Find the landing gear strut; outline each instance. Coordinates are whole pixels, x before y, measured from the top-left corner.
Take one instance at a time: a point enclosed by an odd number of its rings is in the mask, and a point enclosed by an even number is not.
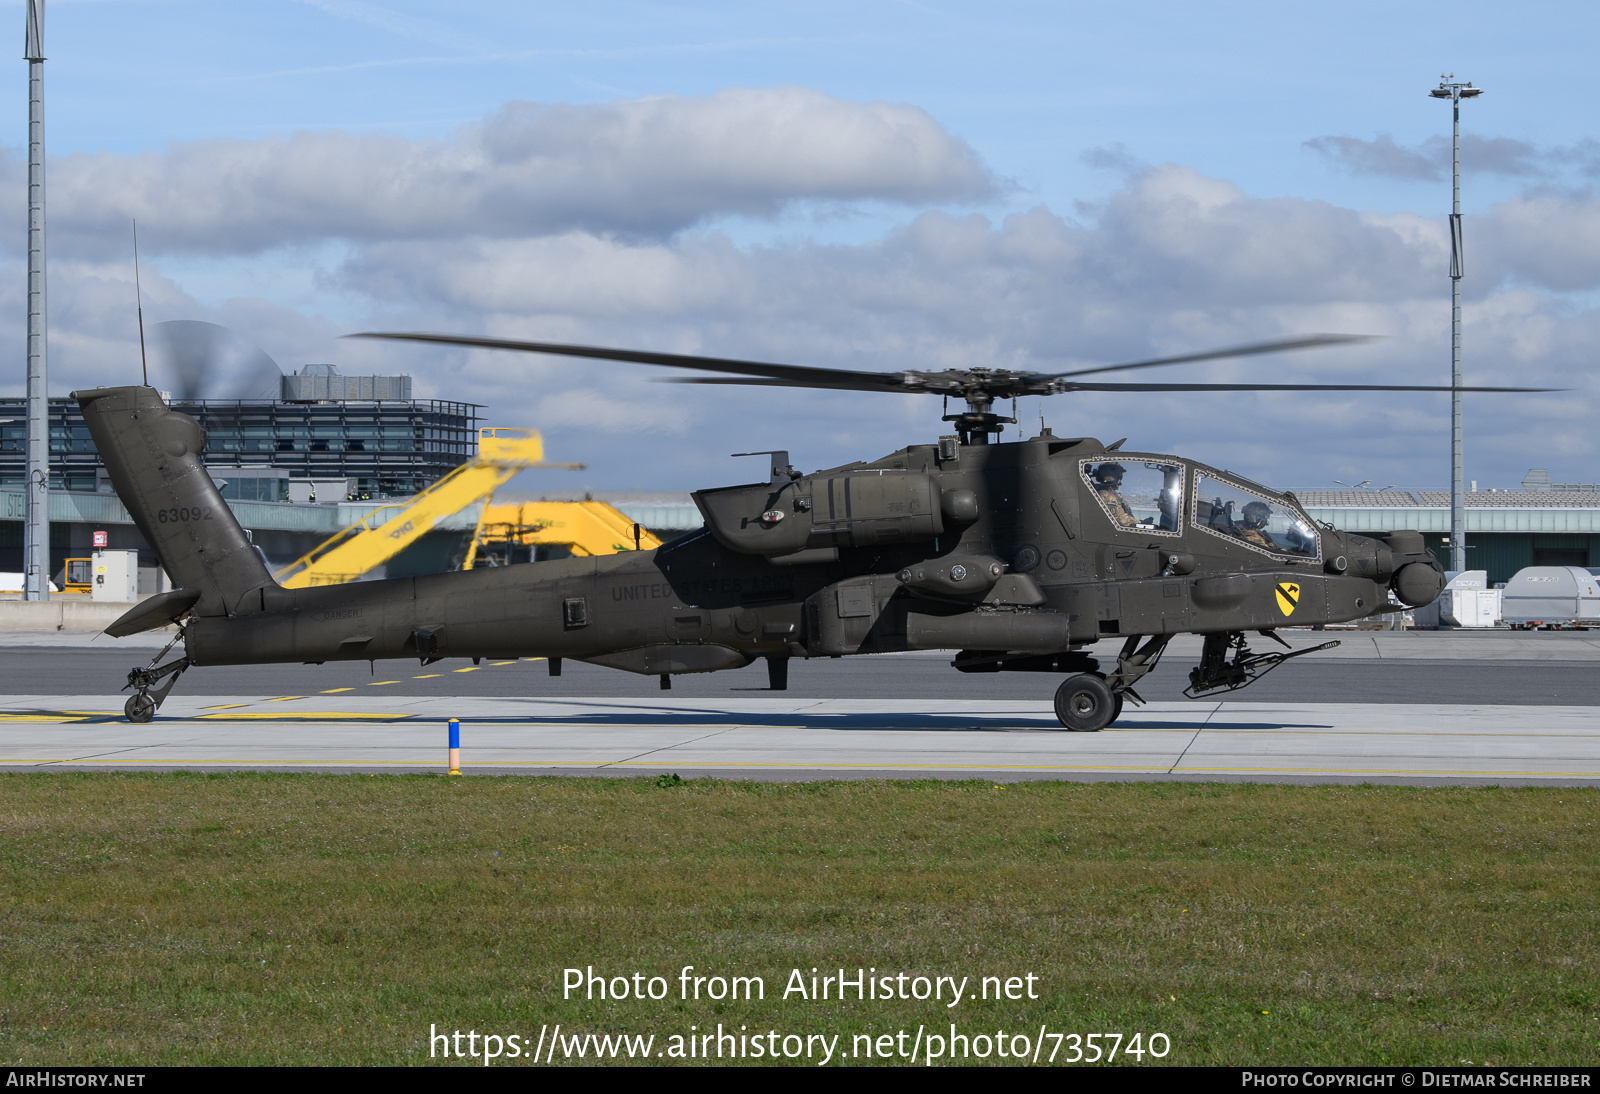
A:
[[[156,663],[185,637],[181,627],[178,634],[153,658],[147,667],[130,669],[125,687],[136,689],[125,705],[125,714],[130,722],[137,724],[148,723],[170,692],[180,675],[191,663],[187,657],[181,657],[158,668]]]
[[[1058,718],[1067,729],[1080,732],[1097,732],[1114,722],[1122,714],[1125,698],[1137,703],[1144,702],[1131,685],[1154,669],[1172,635],[1153,635],[1140,644],[1142,636],[1134,635],[1127,639],[1118,657],[1116,669],[1108,675],[1085,673],[1069,676],[1058,689],[1055,699],[1055,708]]]

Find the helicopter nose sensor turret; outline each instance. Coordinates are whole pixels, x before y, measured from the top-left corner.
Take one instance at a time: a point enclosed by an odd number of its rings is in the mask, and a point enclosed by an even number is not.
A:
[[[1387,535],[1386,542],[1393,556],[1394,572],[1390,585],[1396,597],[1409,607],[1419,607],[1430,603],[1438,597],[1446,584],[1442,567],[1436,558],[1426,550],[1422,534],[1415,531],[1399,531]]]
[[[1403,567],[1397,572],[1391,584],[1397,598],[1409,607],[1419,607],[1433,602],[1443,590],[1445,583],[1444,574],[1437,569],[1437,563],[1431,566],[1422,562],[1413,562]]]

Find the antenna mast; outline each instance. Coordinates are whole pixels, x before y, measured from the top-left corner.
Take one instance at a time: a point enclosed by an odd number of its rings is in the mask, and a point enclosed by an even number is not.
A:
[[[143,384],[148,387],[148,374],[145,345],[145,340],[142,319],[142,292],[140,288],[139,271],[139,263],[137,245],[137,226],[135,218],[133,222],[133,244],[136,280],[136,300],[141,353],[141,363]]]
[[[25,484],[24,597],[30,601],[43,601],[49,598],[49,444],[46,358],[45,191],[42,36],[44,17],[44,0],[26,0],[25,58],[29,63],[28,275],[26,352],[27,364],[27,480]]]

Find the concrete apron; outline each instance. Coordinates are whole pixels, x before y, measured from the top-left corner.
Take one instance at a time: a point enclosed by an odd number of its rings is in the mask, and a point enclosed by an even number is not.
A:
[[[1083,735],[1062,730],[1046,703],[749,698],[705,699],[376,697],[372,696],[173,696],[149,725],[130,725],[122,717],[123,696],[10,696],[0,706],[0,770],[254,770],[442,773],[446,768],[448,719],[461,718],[462,771],[471,774],[689,775],[753,779],[928,778],[1119,780],[1171,779],[1282,782],[1595,785],[1600,782],[1600,722],[1593,707],[1437,706],[1159,701],[1128,712],[1106,732]]]

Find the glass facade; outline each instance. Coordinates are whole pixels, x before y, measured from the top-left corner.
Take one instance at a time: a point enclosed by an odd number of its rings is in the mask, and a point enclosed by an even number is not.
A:
[[[208,465],[278,468],[297,478],[352,479],[356,492],[372,497],[409,497],[476,455],[480,406],[450,401],[289,403],[209,400],[173,405],[196,418],[209,435],[204,458]],[[90,492],[104,488],[104,470],[75,400],[56,398],[49,401],[51,489]],[[0,487],[20,488],[25,480],[26,407],[23,398],[0,398]]]

